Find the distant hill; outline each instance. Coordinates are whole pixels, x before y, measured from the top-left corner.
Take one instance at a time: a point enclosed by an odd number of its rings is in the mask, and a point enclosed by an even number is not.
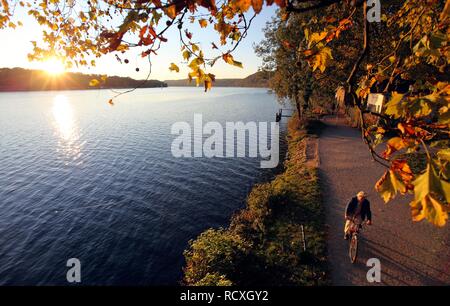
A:
[[[55,90],[74,90],[99,88],[89,86],[89,83],[93,78],[100,79],[100,75],[90,75],[79,73],[75,73],[67,72],[56,77],[49,74],[44,71],[38,70],[32,70],[20,68],[0,68],[0,91],[32,91]],[[127,77],[109,76],[104,84],[101,85],[100,88],[131,88],[138,87],[142,88],[159,87],[167,87],[166,83],[156,80],[137,80]]]
[[[265,88],[268,87],[269,75],[265,72],[259,71],[255,73],[250,75],[245,78],[241,79],[216,79],[212,86],[221,87],[261,87]],[[164,82],[168,84],[168,86],[196,86],[195,80],[189,83],[188,79],[181,79],[179,80],[165,80]]]

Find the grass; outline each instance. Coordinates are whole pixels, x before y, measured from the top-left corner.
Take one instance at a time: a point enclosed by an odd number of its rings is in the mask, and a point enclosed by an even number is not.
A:
[[[317,170],[306,166],[306,141],[308,137],[315,137],[320,130],[320,123],[314,122],[302,123],[293,116],[288,125],[288,156],[284,164],[284,171],[269,182],[254,186],[247,199],[247,206],[232,217],[229,228],[223,229],[209,229],[200,235],[196,240],[190,241],[189,247],[184,253],[186,261],[184,272],[183,284],[190,285],[260,285],[283,286],[310,285],[324,285],[328,283],[325,246],[324,215]],[[306,242],[306,250],[302,247]]]

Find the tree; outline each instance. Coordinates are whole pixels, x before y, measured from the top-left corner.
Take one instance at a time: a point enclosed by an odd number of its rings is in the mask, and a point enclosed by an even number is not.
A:
[[[362,135],[374,159],[388,169],[375,187],[387,202],[398,194],[414,193],[414,200],[410,203],[414,221],[425,219],[441,227],[447,222],[450,199],[450,153],[449,144],[450,104],[449,66],[450,58],[450,0],[422,0],[388,1],[389,7],[379,25],[368,23],[368,0],[265,0],[266,5],[277,4],[281,9],[281,18],[287,22],[298,15],[307,14],[301,25],[304,38],[293,42],[293,52],[288,52],[298,70],[307,65],[311,68],[314,84],[333,79],[340,83],[338,94],[342,101],[358,110]],[[115,52],[118,58],[132,48],[140,48],[143,56],[149,58],[157,53],[160,45],[167,40],[164,35],[168,28],[175,26],[179,29],[182,54],[190,71],[188,77],[209,90],[216,77],[205,70],[219,60],[241,68],[242,63],[234,59],[232,53],[245,37],[253,19],[263,8],[263,0],[223,0],[217,3],[213,0],[173,0],[165,2],[158,0],[90,0],[80,3],[74,1],[48,0],[25,1],[1,0],[0,28],[13,27],[21,24],[13,14],[15,5],[23,6],[39,23],[47,28],[43,33],[43,44],[35,42],[31,60],[56,56],[64,59],[68,65],[94,65],[96,61],[88,59]],[[384,114],[371,114],[379,116],[383,124],[368,124],[367,119],[366,99],[374,85],[385,84],[383,91],[391,95]],[[198,34],[189,31],[189,22],[199,24],[201,28],[212,27],[218,34],[219,42],[210,42],[214,54],[207,56],[194,39]],[[409,80],[411,87],[403,93],[395,92],[394,84],[401,80]],[[277,81],[283,86],[287,97],[297,99],[298,88],[288,88],[282,79]],[[384,30],[381,45],[371,38],[380,29]],[[414,167],[420,154],[424,154],[424,167]],[[384,142],[387,148],[379,154],[374,148]],[[338,8],[340,13],[335,16],[322,13]],[[288,72],[294,80],[299,80],[298,71]],[[348,68],[350,72],[342,82],[340,74]],[[342,51],[347,49],[356,52],[356,56]],[[174,63],[169,68],[174,71],[180,71]]]
[[[116,53],[117,60],[121,61],[121,55],[132,48],[138,48],[144,58],[156,55],[162,43],[168,41],[163,35],[170,27],[178,27],[182,55],[190,70],[188,78],[204,85],[205,91],[211,88],[215,76],[205,71],[206,66],[213,66],[217,60],[222,60],[231,65],[242,67],[242,63],[234,59],[232,53],[245,36],[255,15],[261,11],[264,0],[232,0],[220,1],[218,6],[215,0],[173,0],[164,2],[160,0],[90,0],[81,2],[61,0],[43,0],[33,1],[1,0],[0,28],[14,28],[21,23],[13,13],[16,5],[23,7],[36,19],[39,24],[47,28],[43,33],[43,43],[33,42],[34,50],[29,56],[29,60],[43,60],[50,57],[56,57],[65,61],[67,67],[95,65],[95,59],[107,53]],[[208,42],[215,53],[207,57],[196,40],[197,33],[192,33],[189,29],[191,23],[197,23],[202,28],[212,27],[218,34],[218,42]],[[168,69],[179,72],[178,66],[173,62]],[[285,7],[285,0],[275,0],[280,7]],[[267,0],[266,4],[271,5],[274,0]],[[246,13],[252,8],[254,12],[252,15]]]
[[[359,110],[362,135],[375,160],[388,168],[382,178],[377,182],[376,186],[386,203],[398,194],[414,193],[414,199],[410,204],[414,221],[425,219],[439,226],[445,225],[447,220],[450,200],[449,165],[449,121],[450,92],[448,64],[450,59],[449,54],[450,24],[450,1],[423,1],[407,0],[387,18],[387,25],[394,32],[386,37],[391,46],[380,59],[367,58],[370,45],[367,1],[361,1],[363,15],[362,48],[342,89],[345,102],[354,106]],[[339,37],[341,32],[350,29],[352,15],[357,9],[356,2],[348,18],[340,21],[337,26],[330,26],[321,31],[310,34],[308,38],[308,48],[301,51],[314,70],[318,68],[325,72],[327,63],[323,59],[331,57],[330,43]],[[365,99],[374,84],[386,81],[385,92],[389,92],[395,80],[400,78],[410,80],[411,88],[404,94],[393,92],[384,114],[378,114],[387,124],[383,126],[366,124],[364,113],[369,112],[365,107]],[[418,152],[424,152],[426,166],[422,169],[412,169],[417,158]],[[386,142],[386,149],[380,155],[374,148],[382,142]],[[359,68],[364,60],[367,62],[366,69]],[[358,79],[357,71],[364,71]]]

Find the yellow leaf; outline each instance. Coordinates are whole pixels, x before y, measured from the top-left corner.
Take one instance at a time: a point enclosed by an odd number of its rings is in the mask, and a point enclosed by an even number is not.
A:
[[[414,200],[410,203],[412,216],[413,221],[420,221],[426,219],[433,224],[441,227],[445,225],[448,218],[448,213],[446,207],[436,199],[429,195],[428,195],[419,201]]]
[[[415,201],[420,201],[424,199],[430,193],[442,196],[450,204],[450,183],[445,181],[439,177],[434,168],[429,162],[424,173],[420,175],[412,182],[414,186]]]
[[[172,63],[171,62],[169,69],[170,71],[174,71],[179,72],[180,69],[179,68],[176,64]]]
[[[199,47],[195,44],[193,44],[191,45],[192,49],[193,52],[197,52],[199,49]]]
[[[182,57],[186,60],[189,60],[190,56],[191,58],[191,53],[187,50],[185,50],[182,55],[184,56]]]
[[[189,63],[188,67],[192,69],[192,70],[196,70],[198,67],[199,66],[204,63],[204,60],[201,58],[197,57],[195,58]]]
[[[389,202],[389,201],[395,197],[398,192],[402,193],[406,193],[406,188],[402,181],[400,181],[392,170],[385,171],[385,173],[376,184],[375,188],[382,197],[385,203]]]
[[[205,91],[206,93],[210,88],[211,90],[212,84],[212,83],[215,79],[215,75],[208,73],[210,74],[205,75],[204,81]]]
[[[90,86],[94,87],[99,85],[100,83],[97,79],[93,79],[89,82],[89,86]]]
[[[322,49],[318,52],[318,53],[314,55],[312,61],[313,67],[313,71],[315,71],[318,67],[322,73],[323,72],[324,72],[326,68],[327,64],[332,58],[331,49],[327,47],[326,47]]]
[[[312,45],[317,43],[325,39],[328,34],[328,32],[326,31],[320,32],[322,33],[315,32],[310,35],[310,39],[308,43],[308,48],[311,48]]]
[[[243,68],[243,66],[241,62],[237,61],[235,61],[232,55],[228,53],[222,55],[223,60],[227,63],[238,67]]]

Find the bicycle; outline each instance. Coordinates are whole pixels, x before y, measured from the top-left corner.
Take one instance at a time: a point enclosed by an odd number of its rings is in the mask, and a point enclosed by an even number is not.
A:
[[[362,228],[362,223],[355,222],[355,218],[353,218],[349,227],[350,236],[349,249],[349,255],[351,263],[355,263],[357,258],[358,252],[358,237],[359,233]]]

